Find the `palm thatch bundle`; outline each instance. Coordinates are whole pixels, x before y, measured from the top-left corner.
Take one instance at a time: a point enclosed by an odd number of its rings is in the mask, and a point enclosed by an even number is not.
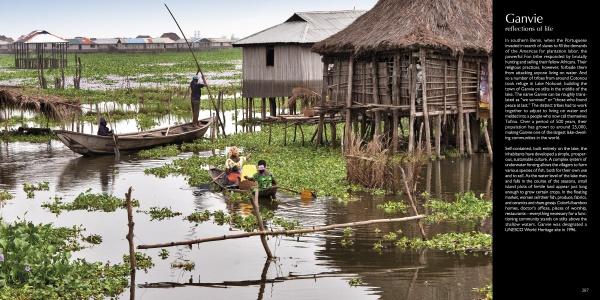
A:
[[[314,45],[312,50],[321,54],[346,53],[360,54],[368,52],[416,48],[423,47],[447,50],[458,52],[490,53],[492,48],[492,0],[380,0],[377,4],[345,29]]]
[[[54,96],[27,95],[22,93],[16,88],[8,88],[0,87],[0,109],[12,109],[30,111],[45,115],[47,118],[62,121],[69,120],[76,116],[81,115],[82,111],[79,101],[67,100]]]

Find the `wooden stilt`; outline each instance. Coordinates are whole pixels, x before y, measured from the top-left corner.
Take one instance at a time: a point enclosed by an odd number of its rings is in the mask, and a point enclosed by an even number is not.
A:
[[[392,154],[393,154],[397,153],[398,149],[398,135],[399,137],[398,130],[398,122],[399,124],[398,110],[393,110],[392,113],[392,120],[393,118],[392,125],[392,142],[391,140],[392,145],[391,150],[392,148]]]
[[[467,153],[471,156],[473,153],[472,146],[471,142],[472,142],[471,138],[470,123],[470,114],[468,113],[467,112],[464,116],[465,120],[466,138],[465,136],[466,141]]]
[[[134,234],[133,209],[132,198],[131,200],[132,187],[130,187],[125,195],[126,201],[127,214],[128,222],[128,232],[125,238],[128,240],[129,250],[130,276],[130,298],[131,300],[135,299],[136,275],[137,264],[136,260],[135,251],[134,240],[133,242]]]
[[[348,83],[346,103],[346,113],[345,120],[346,124],[345,129],[345,140],[344,142],[346,150],[351,140],[352,128],[352,89],[353,67],[353,63],[354,61],[353,56],[350,56],[348,63]]]
[[[266,119],[266,98],[262,97],[264,98],[261,98],[261,119]]]
[[[484,121],[484,129],[483,127],[484,136],[488,152],[489,156],[490,162],[493,162],[493,152],[491,143],[488,131],[487,122],[488,121]]]
[[[422,104],[423,118],[425,130],[425,147],[427,156],[430,157],[432,153],[431,148],[431,133],[429,119],[429,115],[427,101],[427,74],[426,55],[425,50],[421,48],[420,51],[420,59],[422,67],[423,82],[422,83]]]
[[[462,88],[462,74],[463,58],[463,54],[459,52],[458,56],[457,65],[456,83],[457,87],[456,91],[458,99],[457,105],[458,109],[457,119],[458,119],[457,141],[458,143],[460,155],[464,155],[465,151],[464,138],[464,119],[463,106],[462,99],[463,101]]]
[[[332,146],[334,146],[336,142],[337,137],[337,133],[335,121],[334,122],[335,113],[332,113],[330,117],[331,117],[331,125],[330,123],[331,129],[331,142]]]
[[[379,79],[378,64],[375,56],[373,54],[372,59],[372,76],[373,86],[372,91],[373,99],[373,103],[378,104],[380,103],[379,90]],[[381,115],[380,111],[374,111],[374,118],[375,122],[374,127],[374,135],[378,137],[381,133],[380,125],[381,127]]]
[[[415,144],[415,129],[414,127],[416,111],[416,73],[414,59],[411,55],[410,62],[411,62],[408,69],[409,77],[409,89],[410,107],[409,126],[408,149],[409,154],[413,153]]]
[[[493,132],[493,71],[492,64],[493,60],[491,55],[489,55],[488,58],[488,65],[487,63],[488,71],[488,79],[489,99],[489,116],[490,122],[489,126],[491,131]]]
[[[325,119],[325,105],[327,93],[327,81],[324,79],[326,78],[324,75],[323,86],[321,93],[320,106],[319,116],[319,120],[316,133],[317,133],[317,139],[316,143],[317,145],[321,145],[323,141],[323,130]],[[323,75],[327,74],[328,61],[323,61]]]
[[[441,157],[441,134],[442,118],[441,114],[438,113],[435,118],[435,141],[436,155],[438,159]]]

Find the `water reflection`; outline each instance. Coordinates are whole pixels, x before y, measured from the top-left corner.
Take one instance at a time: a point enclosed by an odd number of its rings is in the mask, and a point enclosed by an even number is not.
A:
[[[135,292],[139,298],[150,299],[165,297],[186,299],[198,295],[208,299],[329,298],[359,299],[372,298],[399,299],[472,299],[477,296],[470,289],[487,285],[491,278],[491,257],[470,255],[461,256],[437,251],[401,251],[387,243],[381,255],[373,250],[373,245],[384,233],[401,230],[407,236],[418,236],[418,227],[413,223],[400,224],[383,224],[358,228],[353,236],[354,246],[341,247],[342,230],[303,236],[270,238],[269,245],[279,259],[266,263],[264,252],[257,238],[222,241],[199,246],[169,248],[171,255],[165,261],[158,257],[158,249],[144,251],[153,258],[156,266],[147,273],[139,272],[137,282],[142,283]],[[112,213],[75,211],[55,216],[39,206],[54,195],[63,196],[65,201],[70,201],[79,193],[91,188],[93,192],[108,192],[121,197],[130,186],[134,187],[133,197],[140,200],[140,210],[148,210],[151,206],[168,207],[185,215],[206,209],[250,214],[251,207],[242,203],[228,204],[221,193],[212,191],[210,187],[190,187],[183,177],[157,178],[143,173],[144,168],[159,166],[171,160],[138,160],[128,155],[116,161],[113,156],[97,157],[80,157],[59,143],[45,144],[13,143],[0,145],[0,188],[9,190],[16,197],[0,209],[0,216],[9,222],[24,215],[35,223],[52,222],[59,226],[84,225],[88,233],[100,234],[104,240],[102,244],[76,252],[74,256],[89,260],[118,262],[127,251],[125,213],[122,209]],[[387,217],[376,205],[391,200],[397,200],[399,196],[372,196],[364,194],[353,195],[360,201],[340,202],[328,198],[300,199],[295,195],[280,193],[276,215],[297,220],[304,226],[315,226]],[[419,192],[426,190],[438,198],[453,199],[455,192],[471,190],[491,196],[491,165],[484,155],[476,155],[469,159],[436,161],[424,166],[420,173]],[[153,221],[144,213],[134,212],[136,245],[231,234],[231,228],[210,223],[192,224],[178,217],[159,222]],[[26,199],[21,187],[23,182],[50,181],[51,191],[36,193],[36,199]],[[467,231],[473,228],[452,224],[426,225],[428,235],[452,231]],[[195,269],[191,271],[170,268],[173,261],[189,260],[195,262]],[[347,280],[360,277],[365,285],[350,288]],[[490,221],[474,225],[481,230],[491,232]],[[126,291],[120,298],[129,298]]]

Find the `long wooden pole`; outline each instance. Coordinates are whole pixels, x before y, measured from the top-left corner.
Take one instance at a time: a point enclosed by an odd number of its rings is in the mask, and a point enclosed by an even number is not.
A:
[[[425,129],[426,152],[429,159],[432,153],[431,150],[431,132],[430,127],[428,107],[427,100],[427,76],[426,55],[425,50],[421,48],[420,51],[420,59],[422,70],[423,79],[422,86],[422,104],[423,118]]]
[[[197,67],[197,72],[196,74],[200,73],[203,81],[206,87],[210,99],[212,104],[215,109],[215,111],[219,111],[218,110],[213,97],[209,86],[203,73],[196,57],[191,47],[191,46],[186,37],[178,22],[169,8],[166,4],[164,4],[170,14],[175,22],[187,45],[193,57]],[[224,137],[226,137],[225,128],[223,123],[219,115],[217,113],[217,120],[221,127],[222,131]]]
[[[403,222],[422,219],[426,217],[425,215],[418,215],[414,216],[400,218],[382,219],[376,219],[364,221],[329,225],[325,226],[287,230],[260,231],[254,232],[236,234],[217,236],[192,240],[157,244],[139,245],[137,249],[144,249],[161,248],[185,245],[190,245],[208,242],[218,241],[230,239],[246,238],[248,237],[260,235],[288,235],[303,234],[315,232],[326,231],[338,228],[353,227],[360,226],[383,223]]]
[[[263,221],[260,213],[259,206],[258,197],[259,199],[259,190],[257,186],[252,202],[253,212],[254,212],[259,230],[262,232],[266,231],[264,227]],[[267,240],[265,235],[261,235],[260,238],[261,238],[261,242],[266,254],[268,259],[272,259],[273,255],[268,245]]]
[[[418,211],[415,203],[412,197],[412,193],[408,184],[404,170],[401,166],[400,168],[404,187],[406,193],[412,209],[415,216],[423,216],[418,214]],[[423,225],[420,221],[420,217],[417,221],[420,231],[423,240],[426,240],[426,234]]]
[[[130,272],[130,299],[133,300],[135,299],[135,289],[136,285],[135,283],[136,273],[137,263],[136,265],[135,249],[133,240],[134,234],[134,229],[132,201],[131,199],[132,187],[130,187],[125,195],[126,199],[127,214],[128,220],[128,233],[126,237],[128,241],[129,245],[129,250]]]

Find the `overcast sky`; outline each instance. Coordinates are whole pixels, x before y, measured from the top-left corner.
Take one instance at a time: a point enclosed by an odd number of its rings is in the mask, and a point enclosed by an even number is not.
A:
[[[5,35],[15,39],[22,35],[37,29],[43,29],[64,38],[79,36],[103,38],[112,37],[134,37],[141,34],[156,37],[165,32],[179,32],[163,4],[167,4],[175,15],[187,36],[192,36],[197,29],[201,37],[235,36],[241,38],[282,22],[297,11],[312,11],[357,9],[368,10],[374,6],[377,0],[193,0],[78,0],[56,0],[52,1],[22,0],[17,1],[0,0],[0,35]]]

